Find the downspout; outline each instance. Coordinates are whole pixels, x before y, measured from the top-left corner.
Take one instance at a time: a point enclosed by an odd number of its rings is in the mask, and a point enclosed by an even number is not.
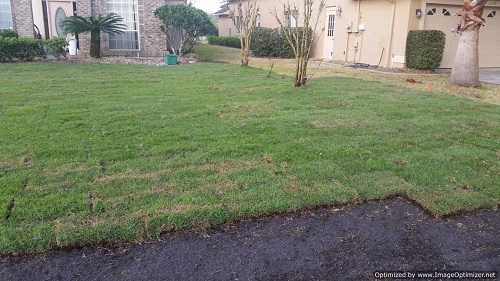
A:
[[[360,36],[359,35],[363,36],[363,30],[360,34],[359,26],[361,21],[360,22],[361,16],[361,0],[358,0],[358,13],[357,24],[356,28],[357,34],[356,36]],[[362,40],[361,43],[358,40],[356,45],[357,47],[357,51],[355,51],[354,58],[354,62],[356,62],[356,55],[359,51],[359,57],[358,62],[361,62]]]
[[[360,6],[361,0],[359,0],[358,3],[357,11],[358,11],[357,26],[359,26],[360,20],[359,20],[361,15],[360,8]],[[358,31],[357,28],[356,30]]]
[[[345,53],[344,61],[347,62],[348,62],[349,47],[349,43],[351,35],[351,33],[349,30],[347,33],[347,37]],[[351,29],[353,28],[353,24],[351,20],[351,25],[350,23]]]
[[[358,0],[358,17],[356,20],[356,31],[355,36],[358,37],[359,35],[359,26],[361,15],[361,0]],[[356,46],[354,46],[354,60],[352,61],[356,62],[356,56],[358,53],[361,47],[356,39],[357,38],[354,38],[355,42],[357,42]],[[361,56],[358,58],[361,59]]]
[[[358,36],[355,34],[359,34],[359,28],[361,13],[360,6],[361,0],[358,0],[357,10],[358,14],[357,15],[357,19],[355,23],[351,21],[350,25],[352,30],[348,31],[346,46],[345,59],[344,57],[345,62],[348,62],[349,58],[349,46],[350,40],[353,34],[356,36]],[[354,51],[353,62],[357,61],[356,60],[357,51]],[[358,47],[360,47],[359,44],[358,42]]]
[[[391,26],[389,39],[387,48],[388,50],[387,54],[386,67],[392,67],[392,64],[390,64],[392,56],[392,46],[393,40],[394,26],[395,20],[396,4],[395,0],[386,0],[393,4],[392,5],[391,25]]]

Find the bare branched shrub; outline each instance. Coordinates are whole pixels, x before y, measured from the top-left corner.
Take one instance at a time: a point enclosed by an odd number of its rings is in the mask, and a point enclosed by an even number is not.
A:
[[[301,12],[295,3],[291,4],[289,1],[283,5],[283,13],[281,14],[275,9],[271,12],[280,26],[281,30],[293,49],[296,60],[296,69],[294,78],[293,78],[295,87],[305,86],[308,80],[307,71],[308,63],[311,51],[316,42],[314,39],[314,32],[316,31],[320,16],[325,6],[325,0],[320,0],[317,7],[315,4],[316,0],[303,0],[303,9]],[[315,7],[317,14],[315,19],[313,15]],[[297,26],[302,17],[302,26]]]
[[[252,37],[252,34],[256,26],[259,15],[259,8],[255,1],[248,1],[246,5],[243,7],[242,1],[238,0],[236,7],[236,11],[230,9],[230,16],[234,24],[237,28],[238,32],[238,36],[240,40],[241,46],[241,60],[242,66],[248,66],[250,53],[250,49]]]

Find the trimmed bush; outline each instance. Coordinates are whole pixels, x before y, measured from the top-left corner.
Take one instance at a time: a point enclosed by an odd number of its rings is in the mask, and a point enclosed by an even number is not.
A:
[[[241,43],[239,37],[229,36],[208,36],[208,43],[211,45],[216,45],[229,47],[236,48],[241,48]]]
[[[47,54],[50,54],[57,58],[61,56],[66,56],[66,46],[68,46],[68,42],[63,38],[54,37],[54,38],[44,41],[43,44],[47,46]]]
[[[259,57],[267,57],[290,58],[294,58],[295,56],[293,50],[285,36],[279,28],[256,28],[253,34],[252,39],[252,45],[251,47],[253,55]],[[312,41],[312,37],[308,39]],[[312,36],[312,31],[310,33]]]
[[[410,68],[421,69],[431,69],[439,67],[442,61],[446,40],[446,36],[444,32],[437,30],[411,30],[408,34],[406,45],[406,66]]]
[[[44,52],[43,48],[42,41],[30,38],[4,37],[0,36],[0,62],[4,62],[13,61],[14,58],[23,61],[32,61],[35,57],[40,56],[44,56]]]
[[[18,38],[19,36],[17,32],[13,30],[7,29],[0,29],[0,36],[6,38],[11,38],[13,37]]]

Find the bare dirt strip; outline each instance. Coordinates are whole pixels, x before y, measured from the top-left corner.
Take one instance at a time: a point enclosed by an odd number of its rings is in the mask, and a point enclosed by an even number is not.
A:
[[[500,211],[484,211],[442,219],[433,218],[418,207],[402,198],[386,200],[374,201],[355,206],[332,207],[291,214],[284,214],[226,225],[201,232],[186,232],[164,235],[161,240],[149,243],[104,247],[89,247],[65,251],[54,251],[39,255],[18,258],[6,258],[0,262],[0,280],[374,280],[376,272],[392,271],[409,272],[451,272],[464,271],[496,272],[497,278],[500,267]]]

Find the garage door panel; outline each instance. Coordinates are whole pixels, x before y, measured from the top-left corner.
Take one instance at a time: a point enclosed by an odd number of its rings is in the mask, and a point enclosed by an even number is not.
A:
[[[461,6],[445,5],[428,5],[426,12],[424,29],[429,30],[440,30],[444,32],[446,36],[446,43],[442,62],[440,66],[442,68],[452,68],[457,48],[459,39],[459,35],[450,31],[456,27],[457,23],[460,21],[460,17],[452,15],[460,10]]]
[[[440,68],[452,68],[459,40],[460,35],[451,31],[455,28],[460,21],[460,17],[452,15],[463,8],[459,5],[440,5],[432,4],[427,6],[425,13],[425,18],[424,29],[429,30],[442,30],[446,35],[446,44],[442,62]],[[486,7],[482,16],[486,19],[486,26],[482,27],[480,32],[479,53],[479,59],[480,67],[500,67],[500,59],[498,53],[500,49],[500,7]]]
[[[500,67],[500,56],[499,52],[500,48],[500,7],[498,8],[487,7],[484,10],[483,16],[486,20],[486,25],[481,28],[479,38],[480,36],[479,49],[480,67]]]

